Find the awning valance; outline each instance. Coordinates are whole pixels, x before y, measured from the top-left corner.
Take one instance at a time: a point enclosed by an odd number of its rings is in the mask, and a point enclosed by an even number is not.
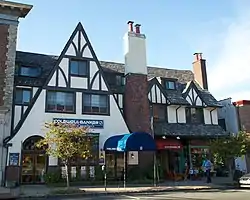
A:
[[[104,150],[113,150],[121,152],[132,151],[155,151],[156,149],[156,145],[154,139],[150,134],[143,132],[137,132],[135,133],[128,134],[113,136],[109,138],[108,138],[104,144]]]
[[[177,149],[175,150],[179,149],[182,149],[183,147],[182,143],[180,141],[171,139],[158,139],[160,140],[156,140],[156,145],[158,150],[170,149],[174,149],[172,150]]]
[[[105,151],[109,150],[107,151],[116,151],[117,149],[118,141],[125,135],[117,135],[113,136],[107,139],[104,144],[103,150]]]

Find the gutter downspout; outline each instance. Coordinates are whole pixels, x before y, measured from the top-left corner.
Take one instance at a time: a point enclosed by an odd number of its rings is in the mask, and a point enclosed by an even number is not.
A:
[[[216,111],[216,108],[212,108],[214,109],[210,110],[210,116],[211,124],[213,125],[212,113],[215,109]]]
[[[176,123],[178,123],[178,109],[182,107],[180,106],[178,106],[176,110]]]

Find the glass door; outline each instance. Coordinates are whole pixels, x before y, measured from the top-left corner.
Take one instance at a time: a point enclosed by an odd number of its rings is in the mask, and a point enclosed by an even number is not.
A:
[[[43,176],[45,173],[47,161],[47,157],[46,154],[23,154],[22,159],[21,182],[24,183],[28,184],[35,183],[44,183],[44,178]]]
[[[44,154],[39,154],[35,155],[35,157],[34,162],[35,160],[34,167],[34,182],[39,183],[44,183],[44,177],[43,177],[45,173],[46,165],[46,155]]]
[[[34,156],[31,154],[23,154],[22,159],[22,165],[21,178],[21,182],[24,183],[31,183],[33,182],[33,178],[34,162]]]

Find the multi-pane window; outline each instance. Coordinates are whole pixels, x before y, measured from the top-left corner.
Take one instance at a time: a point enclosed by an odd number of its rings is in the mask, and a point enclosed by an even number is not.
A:
[[[71,60],[70,63],[70,74],[73,76],[77,76],[86,77],[88,74],[88,61],[76,60]]]
[[[20,104],[22,105],[29,104],[29,103],[31,99],[31,89],[25,88],[18,88],[16,89],[15,98],[15,104]]]
[[[52,91],[48,91],[47,94],[47,100],[46,107],[46,111],[59,112],[68,112],[70,113],[75,112],[75,94],[72,92],[66,92]]]
[[[166,89],[175,90],[176,88],[176,86],[175,81],[165,81],[165,87]]]
[[[109,106],[108,95],[90,94],[83,94],[83,113],[96,114],[108,114],[109,112]]]
[[[41,68],[37,67],[31,67],[21,66],[19,69],[17,68],[19,71],[19,75],[24,76],[33,77],[37,77],[41,75]]]
[[[197,123],[199,124],[204,123],[204,119],[203,108],[186,108],[186,119],[187,123]]]

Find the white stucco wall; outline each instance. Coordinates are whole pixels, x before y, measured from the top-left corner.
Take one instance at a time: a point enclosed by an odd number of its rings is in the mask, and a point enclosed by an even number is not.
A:
[[[124,48],[125,64],[126,68],[125,69],[125,74],[130,73],[134,73],[143,74],[147,75],[147,66],[146,47],[146,39],[145,35],[141,34],[137,34],[129,32],[127,32],[124,37]]]
[[[70,83],[71,81],[70,89],[77,88],[76,97],[76,114],[54,113],[46,113],[45,111],[46,89],[43,89],[24,122],[15,136],[8,142],[13,144],[9,149],[9,153],[21,153],[21,144],[29,137],[34,135],[45,136],[45,131],[44,126],[45,122],[52,122],[53,118],[92,120],[104,120],[104,129],[91,129],[91,132],[100,134],[99,148],[102,149],[103,145],[107,138],[114,135],[127,133],[129,132],[124,120],[115,100],[113,95],[109,95],[110,101],[110,116],[100,115],[82,115],[82,92],[79,90],[92,90],[92,92],[99,91],[107,92],[108,88],[98,68],[98,64],[95,60],[94,52],[90,52],[90,44],[86,44],[86,41],[80,29],[79,31],[78,29],[65,54],[60,62],[58,67],[52,77],[48,82],[48,86],[52,87],[53,89],[57,89],[56,84],[56,72],[58,72],[58,86],[65,89],[67,80],[69,83],[69,58],[66,56],[76,56],[76,52],[73,43],[78,47],[78,36],[80,36],[80,46],[78,51],[82,51],[84,47],[84,50],[81,56],[93,59],[89,63],[90,69],[89,67],[90,76],[88,81],[87,78],[75,77],[71,77]],[[14,117],[15,115],[14,123],[15,125],[20,121],[21,111],[20,106],[16,106]],[[49,165],[57,165],[57,159],[50,157],[49,160]],[[92,88],[88,88],[87,82],[91,83],[93,79],[93,83]],[[64,78],[61,69],[65,73],[66,81]],[[32,91],[37,92],[37,87]],[[93,75],[97,74],[96,77]],[[61,70],[59,70],[60,66]]]
[[[100,137],[99,146],[101,150],[106,139],[113,135],[127,133],[129,132],[127,127],[119,110],[113,96],[110,96],[110,116],[92,115],[81,115],[82,109],[82,94],[79,92],[77,92],[76,99],[77,104],[76,107],[76,114],[49,113],[45,113],[45,107],[44,109],[46,95],[46,91],[44,89],[32,109],[29,115],[23,124],[21,128],[14,138],[8,142],[14,144],[9,149],[9,153],[21,153],[21,143],[30,136],[34,135],[45,136],[44,122],[52,122],[53,118],[78,119],[104,120],[104,129],[91,129],[91,132],[96,133],[100,133]],[[49,162],[50,165],[57,165],[57,160],[50,157]]]

